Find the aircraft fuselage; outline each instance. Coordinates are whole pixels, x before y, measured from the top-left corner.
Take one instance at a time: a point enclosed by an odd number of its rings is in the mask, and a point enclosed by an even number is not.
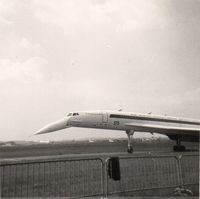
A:
[[[138,114],[119,111],[81,111],[79,112],[72,112],[62,119],[52,123],[46,126],[39,130],[36,134],[43,134],[71,127],[77,127],[88,128],[103,129],[118,130],[125,131],[128,137],[128,152],[131,153],[133,152],[133,146],[132,148],[131,138],[135,131],[139,132],[143,132],[158,133],[166,135],[171,139],[176,141],[177,145],[173,146],[175,151],[185,151],[185,146],[181,145],[181,141],[199,142],[200,124],[200,120],[182,119],[174,117],[149,115],[150,114]]]
[[[130,124],[128,123],[140,125],[146,124],[153,125],[163,125],[163,124],[170,127],[171,126],[179,128],[181,127],[184,128],[200,128],[200,122],[196,120],[187,120],[163,116],[153,116],[149,115],[135,114],[119,112],[79,112],[77,116],[72,116],[68,119],[67,126],[79,127],[90,128],[106,129],[117,130],[127,131],[128,130],[132,130],[134,129],[126,124]],[[134,127],[135,132],[136,131],[141,131],[135,127]],[[196,135],[196,133],[189,133],[192,135]],[[146,130],[147,133],[150,130]],[[159,132],[163,134],[163,131]],[[157,132],[159,131],[158,129]]]
[[[78,127],[87,128],[104,129],[117,130],[128,131],[151,132],[151,133],[155,132],[167,135],[176,134],[180,131],[182,135],[195,136],[199,136],[200,122],[199,120],[183,119],[178,118],[174,117],[162,116],[158,116],[146,114],[138,114],[126,112],[116,111],[82,111],[78,112],[69,113],[67,116],[60,120],[50,124],[46,126],[36,133],[39,134],[47,133],[70,127]]]

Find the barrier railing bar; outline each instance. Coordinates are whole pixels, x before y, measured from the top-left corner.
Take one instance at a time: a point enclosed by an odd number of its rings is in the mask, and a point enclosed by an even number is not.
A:
[[[110,158],[106,158],[105,163],[105,171],[104,169],[105,173],[105,176],[106,174],[105,179],[105,187],[106,185],[105,192],[105,196],[107,199],[108,195],[108,162]]]
[[[29,165],[25,165],[27,166],[26,171],[27,169],[26,179],[27,183],[26,187],[27,185],[27,191],[26,189],[27,195],[28,198],[28,194],[29,184]]]
[[[178,156],[176,156],[178,171],[178,175],[179,179],[180,187],[183,188],[183,184],[182,173],[181,162],[180,161],[182,157],[182,155]]]
[[[33,169],[32,173],[33,171],[32,175],[33,173],[32,177],[33,175],[33,181],[32,179],[33,182],[32,181],[33,184],[32,188],[33,187],[32,189],[33,197],[35,196],[35,182],[34,184],[35,177],[34,173],[36,172],[34,172],[35,168],[35,164],[33,164]]]
[[[2,180],[1,185],[2,183],[1,187],[2,185],[1,194],[4,194],[3,193],[4,189],[3,191],[4,183],[4,167],[2,167],[2,175],[1,173],[2,177]],[[4,195],[2,195],[2,196],[3,196]]]
[[[67,180],[66,175],[66,162],[64,162],[64,180],[65,178],[64,185],[64,195],[66,198],[66,178]]]
[[[105,191],[106,193],[105,188],[105,174],[106,176],[105,169],[105,164],[102,159],[101,162],[102,160],[101,165],[102,163],[101,168],[101,172],[102,178],[101,176],[101,181],[102,193],[104,197],[106,195]]]
[[[153,190],[160,189],[174,188],[176,186],[167,186],[163,187],[157,187],[145,188],[141,189],[139,188],[132,190],[120,191],[108,193],[106,197],[110,196],[109,195],[121,193],[127,193],[141,191]]]
[[[13,198],[16,194],[16,185],[17,179],[16,181],[17,177],[17,167],[15,166],[14,179],[14,186],[15,184],[14,189],[14,193]]]
[[[11,167],[10,165],[7,169],[8,175],[8,196],[10,192],[10,183],[11,185],[10,176],[11,171]]]
[[[38,159],[34,160],[27,161],[21,160],[13,160],[10,162],[4,161],[6,162],[0,162],[0,167],[3,166],[13,165],[26,164],[31,164],[44,163],[59,162],[78,161],[83,161],[96,160],[100,160],[100,161],[103,159],[99,158],[81,158],[77,159],[77,158],[75,159],[64,159],[48,160],[40,160],[42,159],[36,160]]]
[[[97,157],[80,157],[82,158],[78,157],[45,157],[45,155],[43,159],[35,157],[34,159],[27,159],[29,158],[24,159],[20,158],[12,159],[2,159],[0,162],[0,166],[8,165],[23,164],[42,163],[47,162],[59,162],[68,161],[72,161],[89,160],[87,161],[92,160],[100,160],[103,158]]]

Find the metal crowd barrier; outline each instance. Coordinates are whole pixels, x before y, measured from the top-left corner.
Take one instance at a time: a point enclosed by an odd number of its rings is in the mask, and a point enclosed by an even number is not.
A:
[[[116,158],[114,163],[110,167],[109,162],[114,157],[106,158],[108,157],[100,158],[96,157],[90,158],[82,156],[74,158],[66,156],[61,158],[56,157],[51,157],[46,159],[40,158],[21,160],[1,161],[0,166],[0,179],[1,183],[0,196],[3,197],[78,197],[100,196],[105,197],[115,194],[146,190],[168,188],[174,188],[178,187],[183,188],[187,185],[199,185],[199,155],[193,155],[172,156],[166,155],[135,155],[133,154]],[[113,178],[111,168],[115,172],[120,172]],[[115,165],[118,159],[117,170]]]
[[[181,181],[180,179],[180,175],[176,157],[172,156],[146,156],[142,157],[124,157],[120,158],[120,163],[121,181],[115,181],[107,176],[107,185],[106,189],[108,195],[119,193],[131,192],[140,190],[166,188],[174,187],[178,187]],[[107,171],[108,169],[108,160],[107,162]]]
[[[102,160],[98,158],[84,159],[74,159],[76,160],[64,159],[40,160],[29,161],[25,162],[24,161],[5,163],[1,163],[0,167],[1,169],[1,196],[4,197],[73,197],[94,196],[103,195],[104,192],[103,187],[103,164]]]
[[[180,163],[181,169],[180,167],[182,174],[182,180],[183,186],[190,185],[200,184],[199,183],[199,155],[184,155],[180,157]]]
[[[167,156],[169,155],[155,156],[150,155],[148,156],[135,156],[120,157],[119,161],[120,167],[120,180],[113,180],[109,175],[111,171],[109,171],[109,161],[113,158],[108,158],[106,161],[106,188],[105,186],[106,196],[116,194],[125,193],[138,191],[155,189],[172,188],[180,188],[184,190],[189,185],[199,185],[199,155],[175,155]]]

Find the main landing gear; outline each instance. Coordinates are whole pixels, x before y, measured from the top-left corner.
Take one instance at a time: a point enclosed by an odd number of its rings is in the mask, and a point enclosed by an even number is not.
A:
[[[181,145],[181,136],[178,136],[176,140],[176,144],[173,148],[174,151],[185,151],[186,149],[184,145]]]
[[[135,132],[131,130],[127,130],[126,133],[128,137],[128,147],[127,152],[129,153],[133,153],[132,139],[134,133]]]

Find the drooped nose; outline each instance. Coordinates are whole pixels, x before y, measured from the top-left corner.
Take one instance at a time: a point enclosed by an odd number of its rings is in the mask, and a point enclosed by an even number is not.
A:
[[[64,129],[69,127],[67,123],[68,122],[68,118],[64,118],[60,120],[58,120],[45,126],[35,133],[34,135],[43,134],[52,132]]]

